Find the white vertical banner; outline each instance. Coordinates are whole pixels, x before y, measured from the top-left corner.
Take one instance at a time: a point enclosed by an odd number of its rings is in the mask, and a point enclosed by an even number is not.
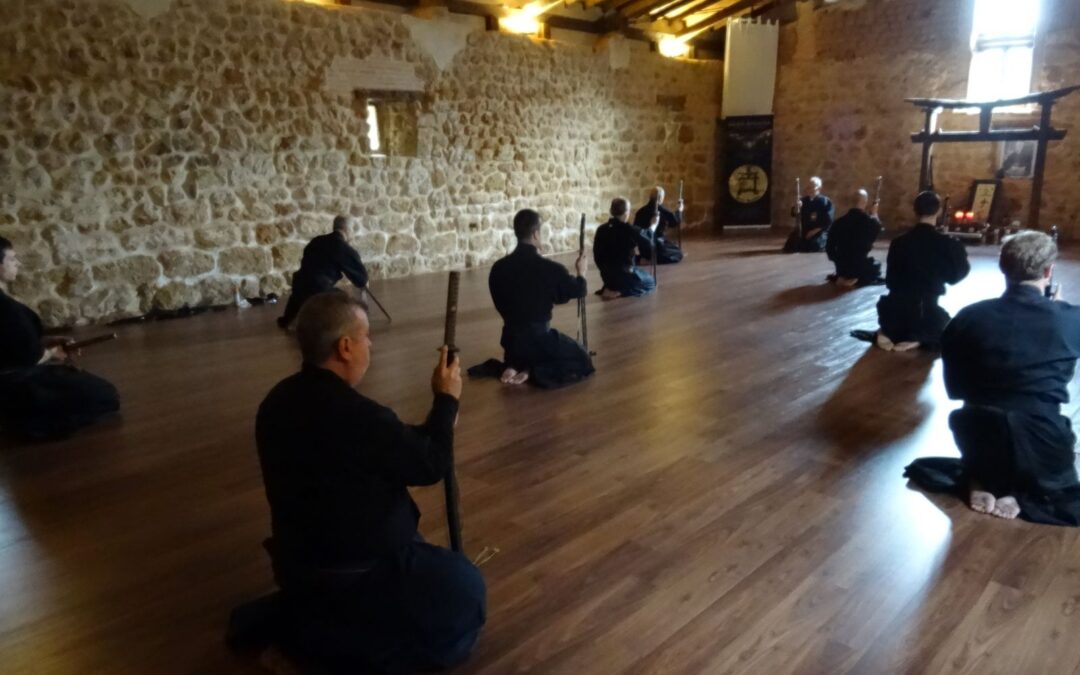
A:
[[[722,116],[772,115],[777,62],[779,27],[778,23],[753,19],[733,19],[728,21],[725,51],[722,103]]]

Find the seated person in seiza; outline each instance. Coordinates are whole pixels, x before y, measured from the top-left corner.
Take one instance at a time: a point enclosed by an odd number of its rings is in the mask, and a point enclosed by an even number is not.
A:
[[[855,206],[837,220],[830,228],[826,248],[827,256],[836,264],[836,273],[829,278],[839,286],[847,287],[861,286],[882,283],[880,263],[868,255],[883,227],[878,217],[878,206],[876,202],[868,213],[866,209],[869,199],[867,191],[861,188],[855,195]]]
[[[935,192],[926,191],[915,197],[914,208],[918,221],[914,228],[891,242],[887,258],[886,283],[889,293],[881,297],[877,306],[880,327],[876,339],[877,345],[886,350],[904,351],[922,346],[929,349],[938,349],[941,336],[950,315],[938,305],[938,298],[944,294],[946,284],[956,284],[968,275],[970,268],[966,251],[960,242],[937,231],[935,226],[942,202]]]
[[[962,458],[927,458],[916,460],[905,472],[914,482],[929,490],[954,492],[967,499],[972,509],[1004,518],[1023,517],[1028,520],[1059,525],[1080,526],[1080,492],[1075,465],[1074,445],[1076,440],[1069,418],[1061,415],[1060,405],[1069,401],[1068,387],[1080,355],[1080,307],[1045,297],[1057,252],[1056,245],[1046,233],[1022,232],[1006,241],[1000,253],[1000,265],[1008,286],[1001,298],[982,301],[962,309],[946,328],[942,340],[944,379],[950,398],[964,400],[964,407],[951,413],[949,422]]]
[[[541,219],[536,211],[526,209],[518,212],[514,219],[514,230],[519,244],[512,253],[496,262],[489,275],[489,288],[494,303],[504,322],[500,344],[504,350],[501,379],[505,384],[520,384],[528,381],[545,388],[555,388],[580,381],[595,371],[590,357],[580,344],[550,327],[554,305],[587,296],[586,272],[588,259],[580,255],[575,264],[576,276],[572,276],[563,265],[540,256]]]
[[[635,259],[639,251],[651,241],[651,233],[658,225],[659,220],[655,215],[646,231],[629,223],[630,202],[622,197],[613,199],[610,209],[611,219],[597,229],[594,241],[594,258],[601,274],[604,286],[600,294],[606,299],[628,296],[644,296],[656,289],[656,283],[652,275],[636,266]]]
[[[41,440],[61,438],[119,409],[119,400],[116,388],[105,380],[74,367],[64,346],[71,342],[70,338],[60,337],[44,338],[41,319],[33,310],[0,291],[0,426],[18,436]],[[0,236],[0,281],[8,285],[16,280],[20,264],[12,243]]]
[[[358,252],[348,243],[349,217],[338,216],[334,219],[332,232],[315,237],[304,248],[300,269],[293,275],[291,293],[283,315],[278,320],[278,325],[284,329],[289,327],[308,298],[316,294],[332,289],[344,276],[357,288],[364,289],[368,282],[368,275]]]
[[[829,231],[835,215],[835,208],[830,199],[821,193],[822,182],[819,177],[815,176],[810,178],[808,194],[797,199],[791,214],[799,219],[801,226],[791,233],[783,248],[784,253],[807,252],[821,252],[825,250]]]
[[[435,400],[424,424],[407,426],[389,409],[355,391],[368,369],[371,347],[366,309],[336,289],[308,299],[298,317],[297,336],[303,358],[302,370],[277,384],[260,405],[256,421],[257,448],[272,519],[272,537],[266,544],[280,592],[276,597],[276,638],[288,656],[351,672],[408,673],[455,666],[467,658],[485,621],[485,584],[478,570],[463,555],[424,542],[417,531],[420,513],[407,487],[434,484],[445,477],[450,461],[462,385],[458,359],[448,367],[445,346],[431,380]]]
[[[677,244],[668,240],[665,236],[668,227],[681,227],[684,205],[683,200],[679,200],[676,212],[672,211],[663,206],[665,192],[662,187],[656,186],[651,193],[649,203],[637,210],[634,217],[634,226],[644,231],[648,230],[652,219],[659,208],[659,222],[656,228],[654,236],[658,253],[657,264],[672,264],[680,262],[683,258],[683,253]],[[652,240],[648,245],[640,249],[641,257],[651,260],[652,256]]]

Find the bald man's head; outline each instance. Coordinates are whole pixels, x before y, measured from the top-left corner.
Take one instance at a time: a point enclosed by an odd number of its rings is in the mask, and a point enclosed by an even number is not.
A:
[[[860,189],[855,192],[854,199],[855,207],[859,209],[865,210],[869,201],[869,193],[864,189]]]

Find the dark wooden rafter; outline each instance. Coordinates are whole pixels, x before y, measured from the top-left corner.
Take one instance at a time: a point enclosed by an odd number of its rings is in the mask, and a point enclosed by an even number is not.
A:
[[[689,12],[699,10],[713,3],[715,0],[681,0],[674,5],[665,9],[662,15],[672,18],[683,16]]]

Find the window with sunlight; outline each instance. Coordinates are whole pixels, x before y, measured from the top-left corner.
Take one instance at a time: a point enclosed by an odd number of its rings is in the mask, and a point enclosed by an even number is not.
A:
[[[973,28],[971,37],[972,59],[970,69],[967,95],[969,100],[985,101],[1019,97],[1030,93],[1034,48],[1040,0],[975,0]]]
[[[367,108],[366,121],[367,125],[369,146],[370,151],[377,154],[381,148],[377,109],[375,105],[368,103]]]

